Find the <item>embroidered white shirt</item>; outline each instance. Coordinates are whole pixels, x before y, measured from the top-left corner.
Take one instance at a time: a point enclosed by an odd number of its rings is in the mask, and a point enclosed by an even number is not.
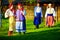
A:
[[[47,14],[53,14],[53,16],[57,16],[56,15],[54,8],[47,8],[46,12],[45,17],[47,17]]]
[[[9,9],[7,9],[5,13],[5,18],[9,17],[10,16],[14,16],[14,13]]]

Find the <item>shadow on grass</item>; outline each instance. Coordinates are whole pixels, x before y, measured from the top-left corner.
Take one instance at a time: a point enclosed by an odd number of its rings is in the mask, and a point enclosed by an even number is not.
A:
[[[60,27],[60,24],[58,24],[53,27]]]
[[[37,32],[27,33],[25,35],[21,35],[11,36],[10,37],[6,36],[0,36],[0,40],[60,40],[60,29],[51,29],[53,30],[49,30]]]
[[[57,24],[53,27],[59,27],[59,28],[55,28],[50,30],[48,30],[49,28],[46,28],[47,29],[46,31],[45,28],[42,28],[39,29],[42,31],[35,30],[37,31],[39,32],[34,32],[35,31],[33,30],[31,30],[35,27],[31,25],[33,25],[33,24],[31,20],[29,22],[29,20],[26,22],[30,24],[27,24],[27,30],[32,31],[33,31],[33,32],[27,33],[24,35],[19,35],[18,33],[18,35],[7,37],[9,36],[5,36],[3,35],[7,35],[8,26],[8,22],[7,19],[3,19],[3,26],[1,30],[0,28],[0,40],[60,40],[60,28],[60,23]],[[43,32],[41,29],[44,29]],[[43,24],[41,25],[44,27]],[[7,24],[6,25],[6,23],[7,23]],[[4,24],[5,24],[5,25],[4,26]]]

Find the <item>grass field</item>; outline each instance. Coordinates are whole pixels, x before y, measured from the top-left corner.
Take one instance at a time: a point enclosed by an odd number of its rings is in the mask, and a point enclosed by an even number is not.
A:
[[[15,29],[12,37],[11,35],[10,38],[7,34],[8,32],[8,19],[2,19],[2,27],[0,29],[0,40],[60,40],[60,22],[55,23],[55,26],[51,28],[48,28],[44,26],[44,22],[41,24],[39,29],[34,29],[35,27],[33,24],[33,20],[26,20],[26,24],[27,28],[26,26],[27,31],[26,29],[26,34],[19,34],[15,32]]]

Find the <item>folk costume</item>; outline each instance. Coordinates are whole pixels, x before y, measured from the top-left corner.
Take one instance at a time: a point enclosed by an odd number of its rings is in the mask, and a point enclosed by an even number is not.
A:
[[[23,10],[21,9],[17,9],[16,14],[16,32],[22,33],[21,32],[25,33],[26,31],[26,21],[25,16],[26,12],[23,8]]]
[[[54,17],[56,16],[54,8],[47,8],[45,16],[46,20],[47,27],[48,25],[49,27],[54,25]]]
[[[13,9],[7,9],[5,13],[5,18],[9,18],[9,27],[8,36],[11,36],[13,32],[13,30],[15,26],[15,15],[14,17],[15,13]],[[12,5],[13,4],[10,4],[10,8]]]
[[[35,28],[39,28],[39,24],[41,24],[42,20],[41,20],[43,16],[42,13],[42,8],[37,6],[37,7],[34,8],[34,25],[37,27]]]

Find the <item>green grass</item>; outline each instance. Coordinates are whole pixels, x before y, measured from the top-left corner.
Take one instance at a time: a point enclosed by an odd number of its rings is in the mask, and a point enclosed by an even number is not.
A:
[[[41,24],[39,29],[34,29],[35,27],[33,24],[33,20],[26,20],[26,27],[27,25],[26,29],[27,27],[26,34],[19,34],[15,32],[15,29],[13,34],[15,35],[9,37],[7,34],[8,32],[8,19],[2,19],[2,27],[0,29],[0,40],[60,40],[60,22],[55,23],[55,26],[51,28],[48,28],[44,26],[44,22]]]

